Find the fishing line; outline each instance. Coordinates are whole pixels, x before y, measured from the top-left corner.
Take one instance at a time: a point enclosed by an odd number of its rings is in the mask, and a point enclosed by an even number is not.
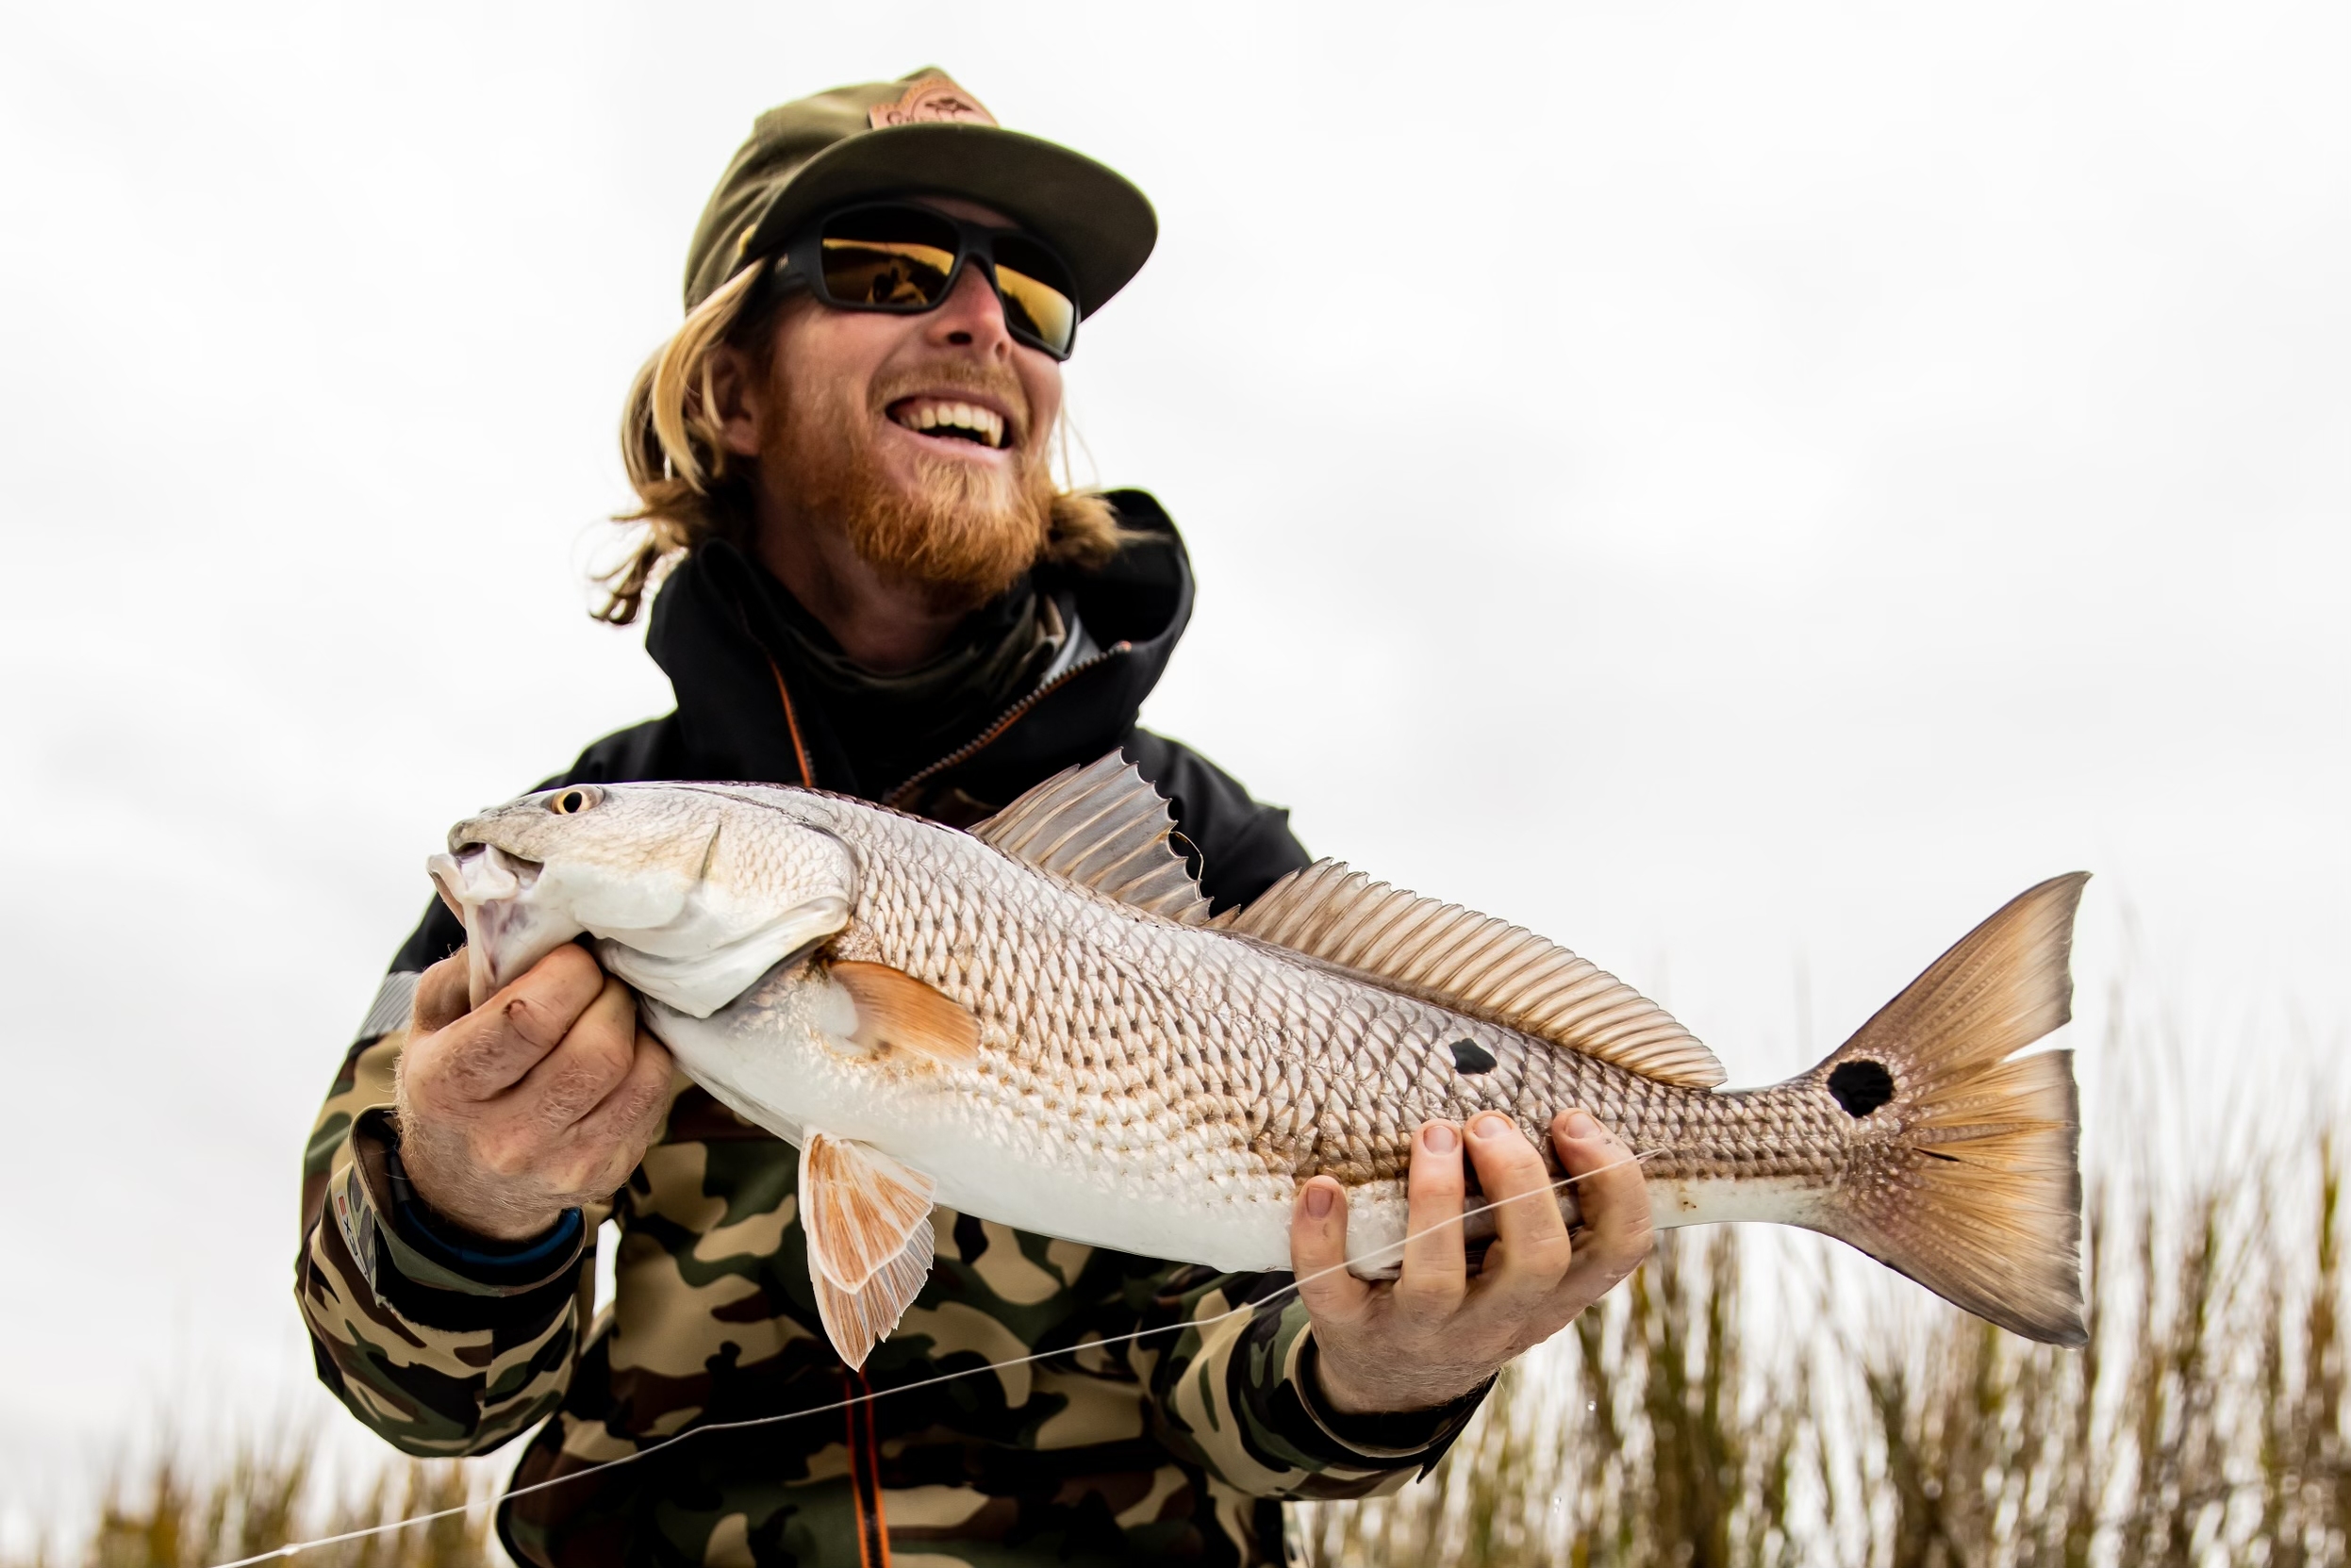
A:
[[[716,1432],[749,1429],[841,1411],[894,1394],[918,1390],[1001,1370],[1075,1355],[1077,1351],[1135,1342],[1151,1335],[1201,1329],[1257,1312],[1316,1281],[1349,1268],[1346,1261],[1306,1276],[1295,1278],[1263,1296],[1210,1317],[1155,1326],[1051,1351],[1043,1351],[945,1373],[791,1411],[694,1427],[622,1456],[556,1477],[507,1491],[505,1501],[570,1484],[596,1474],[627,1465],[699,1436]],[[1465,1222],[1472,1213],[1490,1213],[1510,1203],[1558,1191],[1593,1177],[1668,1152],[1665,1148],[1652,1148],[1499,1200],[1486,1202],[1371,1250],[1364,1261],[1401,1252],[1413,1242]],[[322,1547],[361,1540],[470,1512],[471,1503],[282,1546],[211,1568],[249,1568]]]

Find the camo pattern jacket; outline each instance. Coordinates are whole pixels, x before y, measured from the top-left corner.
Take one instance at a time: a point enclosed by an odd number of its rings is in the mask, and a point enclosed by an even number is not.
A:
[[[437,915],[402,953],[333,1083],[306,1149],[297,1292],[323,1380],[359,1418],[402,1450],[423,1457],[481,1454],[536,1427],[499,1519],[507,1547],[523,1562],[972,1565],[1283,1562],[1283,1499],[1344,1498],[1391,1491],[1436,1461],[1479,1401],[1416,1415],[1350,1420],[1320,1408],[1312,1391],[1313,1336],[1283,1274],[1231,1275],[1059,1241],[940,1210],[934,1274],[898,1329],[855,1375],[830,1349],[814,1303],[796,1198],[797,1153],[679,1078],[663,1131],[610,1206],[562,1226],[538,1250],[476,1257],[434,1230],[405,1192],[390,1106],[418,970],[461,934]],[[1246,864],[1238,831],[1214,808],[1220,791],[1245,816],[1247,796],[1173,744],[1139,732],[1130,743],[1199,838]],[[593,1311],[599,1233],[618,1236],[611,1303]]]
[[[1393,1489],[1435,1461],[1471,1417],[1478,1399],[1414,1416],[1348,1422],[1315,1403],[1309,1323],[1280,1275],[1228,1275],[1061,1242],[941,1211],[931,1280],[859,1377],[844,1368],[819,1326],[796,1208],[797,1154],[680,1079],[663,1132],[605,1212],[571,1218],[536,1249],[471,1250],[406,1197],[389,1109],[416,974],[462,940],[455,921],[437,909],[404,949],[334,1081],[307,1145],[297,1290],[323,1380],[359,1418],[401,1449],[422,1456],[479,1455],[534,1428],[499,1520],[507,1547],[523,1562],[974,1565],[1282,1562],[1282,1498],[1348,1498]],[[1220,905],[1248,900],[1307,859],[1285,820],[1194,751],[1135,726],[1136,713],[1188,620],[1193,585],[1180,538],[1148,495],[1112,494],[1133,540],[1107,568],[1036,580],[1099,649],[1066,670],[1021,674],[1036,687],[1014,703],[987,691],[935,715],[940,758],[886,798],[940,820],[968,821],[1060,769],[1119,748],[1168,799],[1208,895]],[[560,782],[718,777],[810,783],[878,800],[895,769],[886,741],[919,718],[869,693],[834,693],[788,629],[789,597],[739,553],[711,543],[678,567],[654,602],[648,648],[676,688],[678,712],[596,742]],[[611,1304],[595,1312],[595,1249],[618,1234]]]
[[[1320,1409],[1308,1390],[1308,1321],[1277,1275],[1222,1275],[1046,1238],[941,1210],[936,1267],[916,1304],[860,1376],[845,1370],[820,1329],[796,1209],[796,1153],[680,1080],[664,1132],[608,1210],[619,1234],[614,1300],[589,1324],[594,1228],[522,1277],[489,1283],[429,1256],[396,1220],[384,1155],[397,1140],[387,1114],[413,977],[396,975],[332,1088],[307,1151],[299,1296],[325,1379],[356,1415],[402,1450],[425,1457],[480,1454],[545,1421],[521,1461],[515,1488],[581,1477],[507,1501],[501,1530],[523,1561],[864,1564],[1282,1562],[1281,1498],[1356,1497],[1393,1489],[1436,1459],[1474,1408],[1352,1424]],[[765,1424],[659,1442],[700,1428],[780,1416]],[[841,1408],[869,1387],[884,1397]]]

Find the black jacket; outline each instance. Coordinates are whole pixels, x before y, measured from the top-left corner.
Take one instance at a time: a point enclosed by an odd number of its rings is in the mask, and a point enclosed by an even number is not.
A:
[[[463,940],[458,923],[437,906],[405,947],[323,1105],[305,1163],[305,1236],[296,1286],[323,1379],[361,1419],[412,1454],[477,1454],[533,1428],[499,1526],[517,1560],[559,1565],[637,1561],[853,1562],[886,1535],[902,1547],[960,1561],[1272,1564],[1283,1561],[1281,1497],[1338,1498],[1392,1489],[1435,1462],[1479,1405],[1476,1394],[1438,1411],[1354,1418],[1323,1409],[1313,1386],[1308,1315],[1279,1274],[1233,1274],[1051,1241],[942,1210],[938,1253],[912,1329],[893,1335],[853,1375],[824,1341],[794,1210],[796,1154],[689,1083],[680,1085],[658,1140],[609,1204],[620,1235],[613,1307],[588,1324],[587,1280],[601,1213],[569,1214],[549,1236],[510,1247],[442,1233],[400,1184],[389,1111],[416,973]],[[1129,491],[1112,499],[1138,539],[1099,572],[1043,571],[974,617],[931,668],[871,688],[771,577],[727,545],[704,546],[662,587],[647,640],[676,689],[678,711],[595,742],[561,780],[722,779],[810,784],[967,824],[1059,770],[1119,749],[1167,795],[1214,901],[1244,901],[1306,860],[1281,810],[1261,806],[1202,757],[1134,723],[1189,617],[1193,586],[1182,541],[1151,498]],[[872,1402],[838,1403],[866,1386],[891,1396]],[[701,1425],[693,1443],[657,1441]]]
[[[1165,668],[1190,618],[1195,589],[1187,554],[1171,522],[1151,495],[1127,489],[1108,497],[1135,539],[1103,569],[1090,572],[1042,567],[1016,596],[1035,591],[1072,606],[1095,650],[1035,685],[1016,691],[954,698],[881,733],[853,703],[830,702],[784,618],[803,614],[766,569],[726,543],[705,544],[670,576],[654,604],[647,649],[672,680],[677,710],[595,741],[565,772],[538,785],[680,779],[811,784],[968,826],[1059,770],[1118,750],[1167,798],[1205,893],[1217,908],[1248,900],[1309,858],[1287,827],[1287,811],[1255,802],[1235,780],[1186,747],[1138,726],[1137,713]],[[464,941],[457,919],[437,901],[394,961],[394,969],[422,969]],[[907,748],[909,731],[930,740],[930,750]],[[1002,612],[1001,603],[975,613],[975,622]]]

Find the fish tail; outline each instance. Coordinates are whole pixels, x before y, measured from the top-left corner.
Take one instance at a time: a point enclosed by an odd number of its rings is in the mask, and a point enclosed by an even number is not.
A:
[[[2078,1164],[2078,1105],[2070,1050],[2012,1056],[2069,1019],[2072,990],[2069,963],[2075,916],[2087,872],[2051,879],[2019,895],[1959,942],[1824,1062],[1796,1082],[1832,1098],[1841,1113],[1860,1120],[1884,1111],[1891,1137],[1857,1141],[1846,1179],[1810,1223],[1862,1249],[1962,1308],[2030,1339],[2072,1346],[2087,1342],[2079,1256],[2082,1191]]]

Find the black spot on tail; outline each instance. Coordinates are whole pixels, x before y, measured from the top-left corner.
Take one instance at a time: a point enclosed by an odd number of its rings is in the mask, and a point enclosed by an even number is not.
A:
[[[1466,1075],[1478,1075],[1492,1071],[1498,1064],[1494,1056],[1465,1037],[1451,1043],[1449,1048],[1458,1072]]]
[[[1828,1076],[1829,1090],[1847,1113],[1857,1118],[1867,1115],[1889,1101],[1895,1094],[1895,1080],[1883,1064],[1869,1060],[1855,1060],[1842,1063]]]

